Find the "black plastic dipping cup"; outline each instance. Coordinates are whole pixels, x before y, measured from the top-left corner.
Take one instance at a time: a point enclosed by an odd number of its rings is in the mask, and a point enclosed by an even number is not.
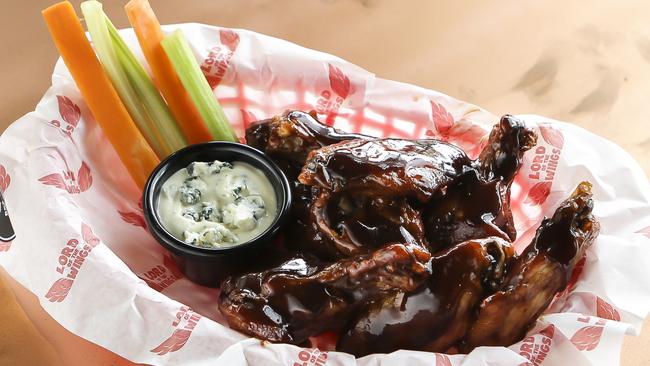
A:
[[[174,153],[161,162],[154,170],[147,181],[143,194],[143,204],[144,216],[150,232],[162,246],[172,253],[173,257],[186,277],[194,282],[205,286],[218,287],[223,279],[232,274],[240,273],[266,249],[288,217],[291,204],[291,192],[289,182],[283,173],[264,153],[247,145],[229,142],[214,141],[206,143],[190,145]],[[211,162],[216,160],[233,163],[237,161],[247,163],[261,170],[273,185],[277,204],[276,217],[270,226],[258,236],[249,241],[228,247],[220,248],[200,248],[187,244],[171,235],[162,224],[157,210],[159,194],[165,181],[178,171],[185,168],[193,162]]]

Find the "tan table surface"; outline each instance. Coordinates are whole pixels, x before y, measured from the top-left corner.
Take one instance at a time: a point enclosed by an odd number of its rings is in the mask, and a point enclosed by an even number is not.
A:
[[[648,128],[650,84],[650,17],[646,0],[597,2],[587,0],[567,2],[559,0],[490,2],[486,1],[306,0],[249,0],[233,1],[211,0],[151,0],[162,23],[198,22],[254,30],[339,56],[357,64],[382,77],[411,83],[437,90],[481,106],[495,113],[535,113],[578,124],[623,146],[650,172],[650,132]],[[0,16],[0,71],[0,130],[33,108],[49,85],[51,72],[57,55],[40,17],[40,10],[52,2],[46,0],[8,1]],[[39,307],[35,297],[11,280],[19,301],[39,329],[60,353],[66,365],[131,365],[127,361],[67,332]],[[650,365],[650,354],[643,348],[650,346],[650,324],[647,320],[641,338],[626,337],[622,358],[622,365]],[[108,0],[103,3],[110,17],[120,27],[128,25],[122,8],[124,1]]]

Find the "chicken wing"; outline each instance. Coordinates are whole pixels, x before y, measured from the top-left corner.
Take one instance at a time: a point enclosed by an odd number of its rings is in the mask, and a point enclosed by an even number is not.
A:
[[[300,255],[275,269],[228,279],[222,285],[219,301],[219,308],[231,327],[246,334],[274,342],[301,344],[309,337],[328,331],[340,331],[358,308],[393,291],[410,291],[418,287],[430,273],[427,264],[430,254],[415,245],[391,244],[370,254],[345,259],[324,268]]]
[[[330,145],[310,153],[299,177],[299,181],[304,184],[335,192],[345,191],[357,194],[389,196],[396,197],[411,197],[425,202],[439,192],[440,188],[452,181],[464,171],[472,168],[472,162],[461,149],[450,144],[436,140],[420,140],[377,139],[373,140],[353,140]]]
[[[379,247],[392,242],[405,242],[425,247],[424,229],[420,214],[403,198],[357,196],[346,193],[333,193],[323,190],[311,204],[311,225],[308,229],[311,235],[312,240],[302,245],[317,243],[317,245],[309,248],[310,252],[318,252],[321,257],[336,258],[346,257],[369,252]]]
[[[487,145],[481,152],[477,161],[478,168],[482,175],[485,181],[489,181],[497,179],[502,181],[505,187],[509,187],[522,163],[523,154],[536,145],[537,139],[537,135],[521,121],[510,115],[504,115],[498,124],[494,126],[489,136]]]
[[[430,245],[430,250],[434,253],[467,240],[495,236],[511,241],[516,235],[509,204],[509,194],[505,196],[506,191],[501,180],[484,181],[475,170],[470,170],[446,187],[445,195],[432,199],[423,210],[423,218],[426,235],[426,239]]]
[[[299,111],[287,111],[285,114],[253,123],[246,131],[246,140],[247,144],[264,152],[277,162],[292,168],[288,175],[290,179],[295,178],[307,159],[308,154],[312,151],[338,142],[369,137],[361,135],[345,133],[323,124],[317,120],[315,112],[307,113]]]
[[[337,349],[360,357],[372,353],[387,353],[402,349],[424,350],[435,352],[443,352],[463,338],[474,319],[475,313],[481,301],[498,286],[503,278],[506,267],[514,251],[509,243],[498,237],[464,242],[433,257],[431,263],[432,274],[419,289],[411,293],[399,292],[372,303],[352,325],[340,340]]]
[[[513,242],[517,237],[510,207],[510,187],[516,174],[521,166],[524,153],[535,145],[537,137],[534,131],[512,116],[506,115],[492,129],[487,144],[477,160],[473,162],[474,170],[468,170],[447,186],[444,195],[434,198],[427,204],[423,214],[427,239],[432,245],[432,252],[446,248],[466,240],[491,236],[497,236]]]
[[[477,319],[470,329],[462,348],[467,351],[479,346],[507,346],[521,339],[551,302],[556,294],[564,289],[576,263],[583,255],[586,249],[593,243],[599,232],[599,223],[592,214],[593,202],[590,183],[584,181],[576,189],[571,196],[558,207],[551,219],[544,219],[532,242],[513,263],[500,290],[483,301]]]
[[[320,123],[316,118],[315,112],[307,113],[299,111],[288,111],[282,115],[254,123],[246,129],[246,140],[247,144],[264,152],[277,164],[287,177],[292,187],[292,218],[284,231],[288,244],[300,244],[291,248],[297,250],[307,250],[325,259],[334,259],[340,257],[339,252],[332,252],[327,244],[323,244],[319,236],[311,229],[310,218],[310,206],[314,197],[318,195],[318,190],[312,187],[301,184],[297,179],[310,151],[335,143],[347,140],[369,138],[363,135],[345,133]]]
[[[516,234],[510,208],[510,185],[522,162],[523,154],[536,143],[536,134],[513,116],[504,116],[491,132],[487,146],[476,161],[470,160],[463,151],[451,144],[436,140],[361,139],[345,141],[320,148],[311,152],[298,178],[302,184],[315,187],[321,191],[321,197],[330,197],[327,192],[344,193],[356,196],[377,197],[396,197],[408,199],[414,210],[422,213],[426,237],[432,252],[444,249],[467,240],[495,236],[514,241]],[[322,224],[328,221],[315,214],[312,206],[312,218],[317,224],[313,225],[324,237],[329,239],[329,246],[341,249],[341,254],[345,255],[359,245],[343,237],[334,235],[336,229]]]

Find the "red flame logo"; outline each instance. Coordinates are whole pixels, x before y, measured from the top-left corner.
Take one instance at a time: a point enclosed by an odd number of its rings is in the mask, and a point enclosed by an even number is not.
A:
[[[85,243],[89,245],[92,248],[96,247],[100,242],[100,239],[96,236],[88,225],[84,223],[82,223],[81,229],[82,233],[82,237]]]
[[[550,193],[552,182],[539,182],[532,186],[532,187],[528,193],[527,197],[524,202],[525,203],[533,205],[540,205],[544,203],[548,197]]]
[[[232,51],[234,52],[238,46],[240,39],[239,35],[237,33],[230,29],[221,29],[219,33],[220,33],[220,39],[221,43],[225,45],[227,47]]]
[[[443,354],[436,353],[435,355],[436,361],[436,366],[452,366],[451,360],[450,359],[447,355]]]
[[[75,178],[75,173],[69,170],[63,173],[55,173],[44,176],[38,179],[42,184],[52,186],[66,191],[72,194],[84,192],[91,188],[93,181],[92,175],[89,166],[83,161],[81,166]]]
[[[598,345],[602,335],[604,328],[603,326],[585,326],[577,331],[570,339],[577,349],[583,351],[590,351],[595,349]]]
[[[159,355],[164,355],[168,353],[176,351],[182,348],[187,342],[191,334],[191,330],[181,329],[176,329],[170,337],[164,341],[158,346],[150,351]]]
[[[648,226],[636,232],[637,233],[641,234],[649,238],[650,238],[650,226]]]
[[[79,187],[82,193],[88,190],[91,186],[93,181],[90,169],[86,163],[82,161],[82,164],[78,172],[78,177]]]
[[[243,109],[239,109],[242,115],[243,125],[245,130],[252,122],[258,121],[258,118],[251,112]]]
[[[80,108],[66,96],[57,95],[57,97],[59,112],[64,121],[70,125],[76,127],[79,121],[81,114]]]
[[[147,225],[145,220],[143,216],[142,199],[140,199],[138,203],[138,211],[117,211],[123,221],[132,225],[146,229]]]
[[[311,347],[316,348],[322,351],[335,351],[337,343],[340,337],[336,332],[325,332],[313,337],[308,337],[311,344]]]
[[[65,299],[73,284],[73,280],[68,278],[60,278],[53,284],[45,296],[50,302],[61,302]]]
[[[605,301],[599,297],[596,297],[597,316],[604,319],[612,320],[616,321],[620,321],[620,315],[616,309],[610,304]]]
[[[350,90],[351,86],[349,78],[337,67],[330,64],[328,64],[329,80],[331,89],[339,96],[344,99],[350,94]]]
[[[10,185],[11,179],[10,175],[7,172],[4,166],[0,164],[0,193],[4,193]]]
[[[448,138],[450,134],[450,131],[455,122],[453,117],[442,105],[432,101],[429,103],[431,104],[432,118],[434,125],[439,134],[444,138]]]
[[[171,255],[167,254],[165,254],[163,258],[163,265],[178,279],[183,277],[182,273],[178,267],[177,263],[174,260]]]
[[[554,335],[555,327],[554,325],[550,325],[539,331],[539,334],[552,339]]]
[[[546,125],[539,126],[542,137],[546,142],[555,147],[559,149],[562,149],[564,142],[564,138],[562,132],[559,130]]]
[[[119,211],[118,209],[118,213],[123,221],[132,225],[146,229],[146,223],[143,216],[139,213],[135,212],[129,212]]]

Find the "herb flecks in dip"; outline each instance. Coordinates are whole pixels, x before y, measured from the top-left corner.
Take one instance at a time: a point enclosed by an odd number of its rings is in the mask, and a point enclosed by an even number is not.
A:
[[[215,161],[213,162],[195,162],[175,173],[163,184],[158,203],[158,214],[163,225],[169,233],[188,244],[199,247],[212,248],[226,247],[243,243],[255,238],[270,226],[276,215],[277,206],[275,193],[272,185],[262,171],[246,163],[240,162],[231,163]]]

